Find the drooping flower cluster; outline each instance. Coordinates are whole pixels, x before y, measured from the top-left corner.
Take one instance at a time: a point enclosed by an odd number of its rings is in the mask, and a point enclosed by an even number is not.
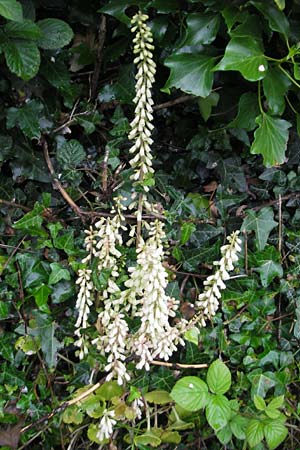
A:
[[[149,363],[156,357],[167,360],[177,348],[179,342],[183,344],[180,334],[179,329],[170,325],[170,318],[175,317],[175,312],[178,307],[178,302],[166,294],[167,281],[168,277],[167,273],[163,265],[164,256],[163,241],[165,235],[162,222],[157,220],[149,225],[149,236],[147,240],[141,240],[137,249],[137,265],[128,269],[130,273],[130,279],[124,284],[129,290],[123,294],[127,299],[128,303],[132,305],[136,317],[140,318],[141,325],[137,332],[131,338],[131,345],[132,351],[139,357],[139,361],[136,367],[140,369],[144,367],[149,371]]]
[[[99,423],[98,427],[98,431],[96,435],[99,440],[99,441],[103,441],[105,439],[109,439],[111,435],[113,432],[113,428],[116,423],[117,423],[115,419],[114,420],[115,414],[114,410],[108,411],[106,408],[103,413],[103,415]]]
[[[221,290],[226,288],[224,281],[228,280],[230,277],[228,272],[234,269],[233,263],[238,260],[238,254],[241,250],[241,241],[238,236],[239,232],[238,230],[227,237],[229,243],[221,247],[221,251],[222,257],[220,261],[215,261],[214,265],[218,267],[217,271],[212,275],[208,277],[204,283],[205,288],[203,293],[200,294],[196,303],[196,307],[202,312],[201,319],[201,325],[205,327],[206,323],[205,320],[210,318],[215,315],[219,305],[219,301],[221,297]]]
[[[133,41],[135,45],[133,51],[136,56],[133,63],[137,64],[136,85],[136,95],[133,101],[136,105],[135,110],[135,117],[131,124],[131,131],[128,137],[135,142],[128,152],[134,155],[129,164],[135,169],[132,180],[137,181],[142,181],[148,173],[153,173],[152,163],[151,146],[153,142],[151,138],[151,134],[153,127],[152,121],[153,119],[152,110],[153,101],[151,91],[157,66],[153,60],[153,37],[150,29],[145,23],[148,18],[148,16],[140,12],[131,19],[132,26],[131,31],[136,33],[135,37]],[[146,192],[150,189],[145,185],[144,189]]]

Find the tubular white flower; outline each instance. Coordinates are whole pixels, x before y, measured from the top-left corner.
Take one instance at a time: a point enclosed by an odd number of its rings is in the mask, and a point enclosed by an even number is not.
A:
[[[234,231],[227,239],[229,243],[221,247],[221,251],[222,257],[220,261],[215,261],[214,265],[219,267],[215,274],[208,277],[204,283],[204,292],[200,294],[196,303],[196,307],[200,310],[201,316],[201,325],[205,327],[205,319],[208,319],[215,315],[219,305],[219,300],[221,297],[221,291],[227,287],[224,282],[230,278],[228,272],[234,269],[234,264],[238,259],[238,254],[241,250],[241,241],[238,237],[239,231]]]
[[[100,440],[98,441],[102,441],[105,439],[109,439],[113,432],[113,428],[116,423],[117,423],[115,419],[114,420],[115,415],[114,411],[108,411],[106,408],[103,413],[103,415],[98,426],[98,431],[96,435],[96,437]]]
[[[79,358],[82,359],[88,351],[87,343],[81,334],[81,330],[87,328],[88,324],[87,322],[89,313],[90,311],[90,307],[93,303],[92,298],[92,292],[94,287],[91,279],[91,275],[92,271],[88,269],[80,269],[78,275],[78,279],[76,280],[76,284],[79,284],[80,288],[77,296],[77,300],[75,308],[78,310],[78,316],[75,326],[76,329],[75,334],[79,338],[75,343],[76,346],[80,348],[79,354]]]
[[[131,31],[135,33],[135,38],[133,39],[134,47],[133,51],[136,56],[133,63],[137,64],[136,83],[136,95],[134,99],[135,106],[135,117],[131,123],[131,131],[127,137],[135,142],[129,151],[133,156],[129,163],[134,169],[134,174],[130,177],[134,181],[143,181],[148,173],[153,173],[152,163],[151,146],[153,142],[151,138],[151,132],[153,128],[152,122],[153,118],[152,111],[153,100],[152,99],[151,89],[154,82],[154,77],[156,70],[156,65],[153,60],[153,39],[151,31],[145,22],[148,18],[148,16],[139,12],[131,20],[132,27]],[[143,186],[146,193],[150,189],[146,186]]]

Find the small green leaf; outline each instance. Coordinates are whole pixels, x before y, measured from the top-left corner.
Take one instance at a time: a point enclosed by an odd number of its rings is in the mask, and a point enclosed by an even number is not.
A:
[[[86,154],[84,149],[82,145],[77,140],[73,139],[66,142],[58,148],[56,156],[58,161],[64,169],[73,168],[77,166],[86,158]]]
[[[0,15],[9,20],[10,20],[18,22],[22,22],[23,18],[23,13],[21,4],[18,1],[14,0],[0,0]]]
[[[172,399],[170,395],[167,391],[159,390],[155,390],[157,391],[152,391],[145,394],[144,396],[146,400],[148,402],[160,405],[161,405],[173,402],[172,401]]]
[[[268,167],[281,164],[285,161],[285,153],[289,136],[288,130],[291,126],[291,124],[285,120],[273,117],[267,113],[263,113],[257,117],[256,121],[259,127],[254,134],[254,138],[255,138],[250,150],[252,154],[260,154],[263,156],[264,164]]]
[[[286,426],[279,420],[272,420],[264,426],[264,435],[270,450],[274,450],[275,449],[284,441],[288,434],[288,430]]]
[[[226,426],[217,432],[216,435],[219,441],[224,445],[228,444],[232,438],[232,432],[229,425],[226,425]]]
[[[287,36],[288,36],[289,32],[289,23],[287,18],[285,14],[277,8],[268,2],[264,2],[250,1],[265,17],[268,21],[271,29]]]
[[[161,441],[164,443],[178,444],[181,442],[181,438],[180,434],[176,431],[172,431],[166,430],[167,431],[163,431],[163,432],[160,436]]]
[[[134,438],[134,442],[137,446],[140,445],[150,445],[150,446],[155,448],[159,446],[161,443],[161,439],[152,432],[151,431],[147,431],[147,432],[139,436],[137,436]]]
[[[35,300],[37,305],[40,310],[45,312],[49,312],[49,310],[47,306],[47,302],[50,294],[52,293],[52,289],[47,286],[46,284],[42,283],[41,285],[37,287],[32,290],[32,294]]]
[[[107,443],[108,441],[108,439],[103,440],[105,441],[100,441],[97,437],[98,431],[99,433],[99,428],[98,424],[92,423],[88,428],[87,434],[88,438],[91,442],[96,442],[94,443],[100,444]]]
[[[41,37],[41,33],[40,29],[35,23],[30,20],[25,20],[21,22],[10,22],[5,25],[4,29],[6,34],[9,38],[37,40]]]
[[[285,106],[285,96],[291,84],[291,82],[279,68],[275,67],[270,69],[263,80],[263,85],[264,93],[266,97],[268,104],[268,112],[275,115],[280,115],[284,112]]]
[[[212,363],[209,368],[207,374],[207,383],[209,387],[210,391],[216,394],[223,394],[227,392],[230,388],[231,384],[231,375],[230,371],[224,363],[219,359],[218,359]]]
[[[71,278],[70,272],[66,269],[65,269],[58,263],[54,262],[50,264],[51,270],[51,272],[49,278],[49,284],[55,284],[62,280],[70,280]]]
[[[237,414],[231,419],[230,423],[230,427],[233,434],[236,438],[241,440],[245,440],[246,436],[246,430],[248,423],[248,418],[244,417]]]
[[[275,277],[277,277],[282,278],[283,274],[283,269],[281,264],[276,262],[272,260],[266,260],[257,268],[255,268],[256,271],[260,273],[260,277],[262,284],[263,287],[268,287]]]
[[[268,409],[272,409],[281,408],[283,406],[284,402],[284,395],[282,395],[277,397],[276,397],[270,401],[270,403],[268,405]]]
[[[279,10],[281,11],[285,9],[285,0],[274,0],[275,3]]]
[[[208,388],[206,383],[197,377],[191,376],[187,376],[189,377],[184,377],[177,381],[170,394],[173,400],[180,406],[184,408],[189,411],[195,411],[199,410],[204,407],[207,403],[208,399]]]
[[[199,335],[200,333],[198,328],[196,327],[191,327],[193,328],[189,328],[188,331],[186,331],[184,335],[184,339],[188,341],[194,343],[192,344],[198,345],[199,341]]]
[[[273,210],[269,207],[267,207],[262,209],[257,213],[251,210],[247,210],[247,215],[242,225],[242,230],[249,231],[254,231],[256,236],[256,245],[259,250],[263,250],[267,242],[271,230],[278,226],[277,222],[274,221],[274,215]]]
[[[185,222],[181,227],[181,236],[180,241],[181,245],[184,245],[190,238],[192,234],[196,229],[196,227],[194,223],[190,222]]]
[[[209,424],[213,429],[217,432],[226,426],[231,416],[231,410],[229,401],[224,395],[218,394],[210,397],[208,404],[206,407],[206,417]]]
[[[187,93],[203,97],[207,97],[211,91],[213,83],[213,74],[212,70],[215,64],[215,58],[208,56],[196,54],[180,53],[182,54],[173,54],[165,60],[164,64],[171,69],[171,73],[162,91],[169,93],[171,87],[175,87]]]
[[[256,94],[250,92],[246,92],[240,97],[238,109],[238,113],[234,120],[228,124],[228,127],[233,128],[242,128],[248,131],[251,131],[257,127],[256,120],[257,115],[258,116],[259,112],[259,108],[257,96]]]
[[[213,14],[193,13],[187,15],[186,19],[187,25],[186,36],[183,45],[186,46],[195,46],[203,44],[205,45],[210,44],[215,40],[219,28],[220,22],[220,16],[217,14]]]
[[[246,437],[250,447],[254,447],[260,443],[263,440],[264,436],[264,426],[262,421],[255,419],[251,419],[253,420],[250,420],[249,424],[246,430]]]
[[[18,338],[15,344],[16,349],[18,349],[22,350],[25,354],[29,356],[35,354],[40,350],[41,346],[38,338],[28,335],[24,336],[22,336]]]
[[[259,411],[264,411],[266,409],[266,405],[265,401],[262,397],[258,395],[254,395],[254,398],[253,398],[255,406]]]
[[[67,407],[65,411],[63,412],[62,417],[63,422],[67,424],[73,424],[78,425],[82,423],[83,421],[83,413],[79,410],[77,406],[73,405],[72,405],[68,407]]]
[[[36,75],[39,69],[40,63],[40,53],[36,44],[32,41],[26,40],[16,39],[14,40],[10,40],[4,44],[4,52],[7,65],[10,70],[18,76],[24,80],[27,81],[32,78]]]
[[[200,112],[202,117],[205,122],[208,120],[211,115],[212,108],[217,105],[220,97],[218,93],[216,92],[212,92],[205,98],[199,98],[198,103]]]
[[[39,122],[43,109],[43,105],[39,101],[35,100],[31,100],[21,107],[17,108],[12,107],[8,109],[7,116],[7,128],[10,129],[16,126],[19,126],[24,134],[30,139],[39,139],[41,135],[41,128]]]
[[[37,24],[41,30],[42,38],[38,42],[39,47],[46,49],[59,49],[69,44],[73,37],[73,32],[71,28],[67,23],[59,19],[49,18],[38,21]]]
[[[257,81],[263,79],[268,68],[268,63],[263,53],[263,48],[260,40],[258,40],[251,36],[246,36],[244,37],[236,37],[231,39],[225,50],[225,55],[221,61],[214,69],[214,71],[221,70],[221,71],[234,70],[240,72],[247,81]]]
[[[109,401],[110,400],[114,397],[119,397],[123,394],[124,390],[123,389],[117,382],[118,381],[112,380],[114,381],[109,381],[102,384],[100,388],[96,390],[96,394],[100,396],[105,400]]]

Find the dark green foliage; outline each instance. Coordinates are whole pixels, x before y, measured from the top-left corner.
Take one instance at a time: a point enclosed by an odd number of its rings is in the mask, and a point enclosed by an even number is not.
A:
[[[97,425],[106,407],[115,406],[121,418],[115,440],[121,449],[179,448],[239,449],[299,449],[299,425],[300,251],[299,213],[300,133],[299,85],[300,75],[300,2],[295,0],[236,1],[216,0],[134,0],[70,1],[0,0],[0,93],[0,445],[2,450],[30,442],[33,449],[98,448]],[[221,306],[213,322],[200,330],[192,329],[186,336],[186,344],[170,361],[183,364],[208,364],[209,369],[152,367],[149,372],[135,371],[135,361],[128,361],[134,377],[124,391],[114,382],[107,383],[85,400],[48,419],[48,414],[88,385],[103,379],[105,360],[93,347],[84,362],[77,359],[74,343],[76,274],[82,263],[84,230],[101,213],[108,213],[115,191],[129,198],[131,193],[128,134],[133,116],[134,70],[129,22],[139,7],[148,12],[155,45],[154,57],[158,66],[157,79],[153,94],[155,102],[154,159],[155,179],[150,179],[152,200],[165,210],[168,245],[169,294],[182,301],[178,314],[190,319],[197,294],[203,289],[201,276],[210,275],[226,235],[241,227],[244,252],[223,296]],[[144,417],[134,425],[130,402],[144,394],[150,406],[152,431],[147,430]],[[56,181],[85,214],[79,216],[61,194]],[[100,288],[107,284],[108,272],[93,281]],[[106,16],[106,35],[99,28],[101,13]],[[91,311],[91,324],[96,324],[98,303]],[[86,331],[92,339],[98,336],[94,325]],[[132,249],[120,249],[129,261]],[[158,422],[152,418],[158,412]]]

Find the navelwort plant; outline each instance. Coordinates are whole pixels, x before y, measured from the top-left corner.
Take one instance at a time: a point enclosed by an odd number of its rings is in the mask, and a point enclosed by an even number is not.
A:
[[[153,122],[152,107],[153,103],[151,91],[156,68],[153,58],[153,40],[150,28],[146,25],[147,15],[140,12],[131,19],[135,55],[134,63],[137,65],[135,106],[135,115],[128,138],[134,142],[129,151],[132,156],[130,162],[133,172],[131,177],[133,192],[129,207],[135,211],[138,226],[126,225],[124,214],[125,208],[122,197],[116,197],[111,217],[102,218],[86,231],[85,246],[88,255],[82,260],[82,267],[79,271],[77,282],[79,289],[76,306],[78,313],[75,334],[77,338],[76,345],[79,349],[78,355],[81,360],[88,353],[90,345],[96,345],[100,353],[108,359],[104,369],[107,373],[107,381],[116,378],[120,386],[130,380],[131,375],[126,364],[127,358],[133,355],[137,361],[136,368],[149,370],[151,362],[156,358],[167,361],[177,349],[178,345],[184,345],[183,335],[191,327],[197,325],[204,327],[206,323],[217,311],[222,290],[226,287],[224,283],[238,258],[237,254],[241,249],[237,231],[227,238],[229,243],[221,248],[222,259],[214,263],[219,269],[204,282],[204,292],[200,294],[196,304],[197,315],[189,322],[182,318],[174,321],[179,304],[177,300],[166,293],[168,274],[163,264],[165,257],[164,246],[165,234],[163,221],[157,218],[149,223],[143,220],[143,210],[151,211],[154,217],[156,207],[146,198],[154,171],[152,164],[153,156],[151,152]],[[119,248],[126,240],[129,246],[136,241],[136,264],[128,268],[128,279],[123,283],[120,274],[124,267],[124,258]],[[88,319],[90,309],[96,296],[100,304],[97,326],[99,336],[90,343],[83,332],[89,326]],[[116,422],[114,410],[104,410],[97,435],[100,441],[110,436]],[[97,278],[104,271],[109,274],[105,287],[100,292],[93,282],[93,270]],[[133,330],[129,327],[128,318],[135,319],[139,326]],[[140,414],[139,404],[135,405],[136,415]]]

